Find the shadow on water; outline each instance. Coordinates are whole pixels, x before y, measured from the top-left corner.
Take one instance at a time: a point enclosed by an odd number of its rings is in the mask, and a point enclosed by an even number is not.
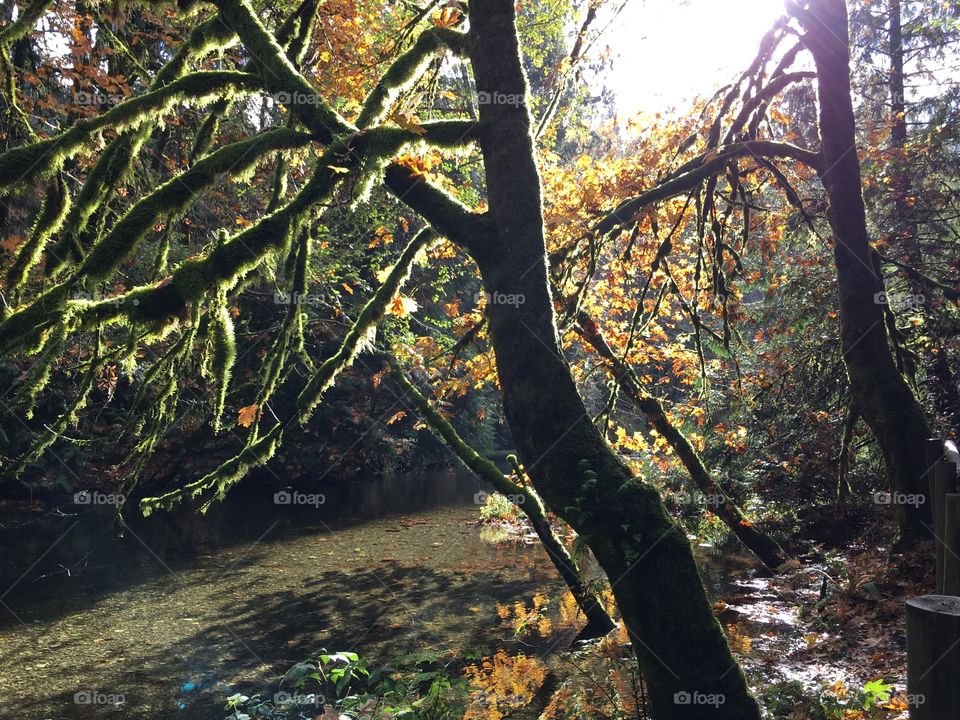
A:
[[[267,545],[299,535],[332,532],[378,518],[417,512],[443,506],[469,504],[478,488],[475,478],[451,471],[374,478],[330,485],[314,503],[309,496],[298,496],[299,504],[278,504],[275,497],[245,483],[202,515],[196,506],[182,505],[169,512],[158,512],[145,519],[134,506],[124,509],[125,528],[116,523],[112,507],[66,504],[42,513],[0,512],[0,547],[16,550],[0,554],[0,599],[16,613],[21,608],[36,619],[49,619],[119,590],[178,569],[201,566],[214,559],[219,550],[239,546],[247,547],[254,557]],[[55,601],[57,592],[68,585],[72,600],[69,604]],[[0,614],[0,630],[18,622],[12,613]]]
[[[24,575],[4,599],[0,649],[0,718],[223,718],[223,699],[231,693],[273,687],[284,669],[321,648],[355,650],[380,660],[421,649],[474,648],[494,642],[487,629],[496,625],[495,603],[526,599],[539,590],[555,591],[559,586],[540,547],[495,548],[478,540],[473,479],[446,474],[429,478],[387,479],[328,493],[325,504],[315,507],[275,506],[270,499],[245,494],[231,498],[202,518],[182,511],[138,521],[119,538],[94,513],[29,520],[4,518],[5,547],[17,547],[17,557],[3,557],[4,589]],[[107,704],[122,695],[122,706]]]

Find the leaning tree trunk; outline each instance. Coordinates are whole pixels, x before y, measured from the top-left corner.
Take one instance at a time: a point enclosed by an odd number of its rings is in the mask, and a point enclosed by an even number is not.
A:
[[[730,496],[724,493],[709,471],[699,454],[681,430],[671,421],[659,400],[644,390],[633,368],[613,351],[594,320],[584,311],[579,311],[577,318],[577,332],[597,353],[609,363],[609,368],[620,383],[627,396],[646,417],[659,434],[665,438],[686,469],[693,483],[704,496],[716,499],[710,508],[727,526],[746,548],[756,556],[766,567],[775,572],[789,560],[781,547],[770,537],[753,526]]]
[[[866,223],[849,74],[849,38],[845,0],[812,0],[807,10],[796,10],[806,30],[805,41],[814,57],[817,70],[822,154],[821,178],[829,198],[828,215],[834,238],[834,252],[840,297],[841,343],[853,395],[861,414],[875,436],[883,454],[891,488],[902,494],[926,495],[922,480],[924,476],[924,441],[931,433],[922,409],[892,358],[884,323],[883,308],[879,295],[884,289],[882,277],[876,271]],[[900,503],[896,505],[903,540],[909,541],[926,535],[924,523],[929,516],[928,504]]]
[[[481,147],[485,165],[492,231],[470,249],[480,268],[485,286],[492,297],[523,296],[523,304],[489,303],[488,314],[507,420],[522,462],[542,498],[584,538],[608,576],[648,687],[653,717],[662,720],[702,718],[752,720],[760,713],[707,600],[686,535],[670,520],[656,491],[635,477],[606,444],[589,417],[561,351],[549,286],[539,179],[525,98],[527,88],[520,61],[513,0],[475,0],[471,5],[470,55],[480,97],[491,99],[480,107]]]
[[[597,595],[588,588],[581,577],[579,567],[551,526],[540,498],[532,489],[521,484],[515,485],[507,479],[495,464],[478,453],[463,440],[452,425],[415,386],[398,366],[395,375],[402,389],[430,425],[441,437],[462,463],[478,477],[493,486],[495,490],[510,498],[520,513],[526,516],[545,550],[587,621],[576,638],[582,640],[604,637],[617,626],[607,613]]]

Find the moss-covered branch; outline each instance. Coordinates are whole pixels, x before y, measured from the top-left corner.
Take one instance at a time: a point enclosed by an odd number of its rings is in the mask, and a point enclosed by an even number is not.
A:
[[[386,169],[384,179],[387,188],[400,200],[423,217],[442,234],[458,245],[465,246],[481,242],[485,234],[494,231],[486,218],[473,212],[451,195],[430,182],[422,175],[403,164],[391,163]]]
[[[5,474],[14,478],[18,477],[26,467],[38,460],[43,454],[61,435],[69,427],[77,422],[77,413],[85,407],[94,384],[99,366],[102,338],[98,332],[94,349],[78,388],[68,406],[52,425],[45,428],[28,451],[21,456],[16,462]]]
[[[316,22],[317,13],[321,0],[302,0],[296,11],[290,14],[277,31],[275,35],[277,42],[285,51],[288,57],[295,67],[299,67],[303,60]]]
[[[167,278],[159,283],[135,288],[121,295],[97,301],[81,299],[68,300],[70,281],[64,282],[47,291],[26,308],[18,310],[0,322],[0,352],[8,352],[17,347],[31,343],[65,311],[69,311],[85,327],[122,319],[131,324],[162,326],[174,318],[184,316],[188,307],[200,301],[210,292],[222,287],[231,287],[272,253],[287,247],[301,224],[310,218],[318,206],[329,199],[338,183],[345,177],[343,170],[374,174],[376,169],[405,148],[419,146],[455,146],[471,141],[476,125],[469,122],[447,121],[424,124],[425,135],[417,135],[400,128],[377,128],[332,144],[319,159],[309,180],[294,200],[215,248],[204,257],[187,260]]]
[[[367,303],[345,337],[337,352],[321,364],[297,399],[297,419],[302,423],[307,420],[321,400],[322,396],[342,370],[350,365],[355,357],[369,341],[371,332],[375,330],[377,324],[385,315],[389,305],[409,276],[417,255],[437,240],[438,234],[430,227],[422,230],[411,240],[374,295]]]
[[[86,177],[65,221],[57,243],[47,252],[45,273],[52,276],[71,260],[80,261],[85,244],[80,239],[90,218],[129,173],[141,147],[155,129],[154,124],[143,124],[126,130],[110,142]],[[181,77],[188,69],[189,63],[217,49],[228,47],[237,37],[216,15],[195,26],[187,39],[157,74],[149,85],[148,91],[157,90]]]
[[[821,166],[820,154],[791,144],[767,141],[748,141],[733,144],[701,155],[685,164],[669,175],[656,186],[638,196],[623,202],[595,225],[594,230],[598,235],[604,235],[631,221],[640,210],[654,203],[669,199],[693,190],[704,180],[721,172],[731,160],[744,156],[755,156],[759,158],[789,158],[815,169]]]
[[[8,45],[20,39],[31,32],[48,7],[53,4],[51,0],[33,0],[23,6],[17,19],[5,27],[0,32],[0,44]]]
[[[296,68],[274,36],[266,29],[247,0],[217,0],[216,4],[225,23],[235,31],[258,69],[265,85],[278,101],[285,105],[316,137],[321,142],[329,144],[335,137],[353,133],[357,130],[331,108],[319,95],[317,91]]]
[[[438,238],[430,227],[418,233],[409,243],[381,286],[368,302],[334,354],[319,366],[297,398],[295,410],[282,421],[277,423],[262,437],[254,440],[239,454],[221,465],[215,470],[194,482],[158,497],[145,498],[141,503],[141,508],[146,515],[159,508],[170,508],[188,497],[198,497],[213,490],[216,498],[222,498],[226,491],[255,467],[261,466],[270,460],[281,442],[284,428],[295,421],[305,422],[322,398],[323,393],[334,381],[341,371],[349,365],[363,347],[375,325],[385,314],[387,307],[406,279],[418,254]]]
[[[274,151],[291,149],[306,146],[312,138],[308,134],[282,128],[263,133],[252,138],[231,144],[219,149],[196,163],[187,171],[172,178],[132,207],[104,238],[94,246],[77,272],[78,277],[99,280],[108,278],[132,252],[140,240],[164,217],[171,222],[184,212],[191,202],[220,181],[224,174],[239,178],[252,169],[268,154]]]
[[[596,323],[586,312],[581,310],[577,317],[576,331],[593,350],[608,363],[607,368],[622,388],[624,393],[649,420],[654,429],[667,441],[686,469],[693,483],[705,497],[715,498],[716,502],[712,509],[725,523],[734,535],[771,570],[775,571],[787,562],[788,557],[776,542],[753,526],[728,494],[723,492],[694,447],[680,429],[671,421],[659,400],[647,393],[633,368],[614,352],[602,334]]]
[[[69,191],[63,178],[59,172],[51,181],[37,218],[28,239],[20,249],[14,261],[8,270],[5,279],[7,288],[14,305],[19,304],[20,293],[30,271],[39,260],[46,242],[62,223],[71,205]]]
[[[382,121],[399,95],[415,83],[432,60],[443,51],[450,50],[459,56],[466,53],[466,35],[456,30],[432,27],[423,32],[412,46],[394,61],[365,100],[362,110],[357,120],[357,126],[363,130]]]
[[[38,176],[50,173],[86,145],[90,145],[95,132],[108,128],[119,130],[154,121],[157,115],[165,112],[179,102],[191,101],[201,103],[222,97],[257,91],[260,87],[260,79],[253,74],[231,71],[197,71],[158,89],[130,99],[97,116],[80,120],[63,133],[47,139],[5,152],[0,157],[0,187],[9,187],[23,184]]]

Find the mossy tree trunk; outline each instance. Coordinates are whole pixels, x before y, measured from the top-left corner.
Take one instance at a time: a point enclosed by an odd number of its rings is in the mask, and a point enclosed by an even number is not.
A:
[[[867,227],[856,141],[849,71],[850,56],[847,11],[844,0],[813,0],[806,10],[793,6],[806,31],[805,42],[813,55],[817,69],[823,169],[820,174],[829,198],[828,218],[833,232],[835,262],[839,287],[842,349],[854,397],[861,415],[876,438],[883,454],[892,490],[907,494],[924,494],[924,444],[931,432],[919,403],[894,362],[888,342],[880,293],[884,292],[883,278],[877,272]],[[896,504],[903,539],[908,541],[925,535],[929,504]]]
[[[648,687],[653,716],[659,720],[711,718],[715,720],[759,718],[759,711],[708,603],[686,535],[670,520],[657,492],[637,478],[614,454],[592,423],[561,352],[548,277],[538,169],[536,165],[512,0],[477,0],[471,4],[470,56],[480,97],[505,98],[510,102],[483,104],[480,109],[480,143],[485,166],[490,212],[464,242],[479,266],[486,290],[492,295],[523,295],[523,304],[489,304],[488,315],[506,415],[520,458],[540,496],[586,540],[609,579]],[[393,168],[389,186],[454,240],[468,219],[462,208],[451,209],[434,193],[416,193],[416,186],[424,183]],[[722,696],[723,704],[705,702]]]

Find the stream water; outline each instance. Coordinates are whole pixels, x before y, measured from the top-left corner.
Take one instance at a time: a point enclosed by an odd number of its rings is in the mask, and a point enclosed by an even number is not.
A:
[[[534,545],[492,545],[480,540],[474,496],[478,489],[475,479],[441,472],[345,483],[329,488],[322,500],[300,496],[300,504],[277,504],[272,497],[249,492],[232,495],[202,516],[186,508],[145,518],[132,517],[122,533],[110,523],[111,509],[73,504],[44,512],[6,512],[0,520],[0,718],[30,720],[109,718],[223,718],[223,701],[229,694],[272,686],[286,668],[320,649],[354,651],[378,661],[421,649],[477,648],[492,643],[486,628],[496,625],[495,603],[529,599],[535,592],[558,593],[562,588],[542,548]]]

